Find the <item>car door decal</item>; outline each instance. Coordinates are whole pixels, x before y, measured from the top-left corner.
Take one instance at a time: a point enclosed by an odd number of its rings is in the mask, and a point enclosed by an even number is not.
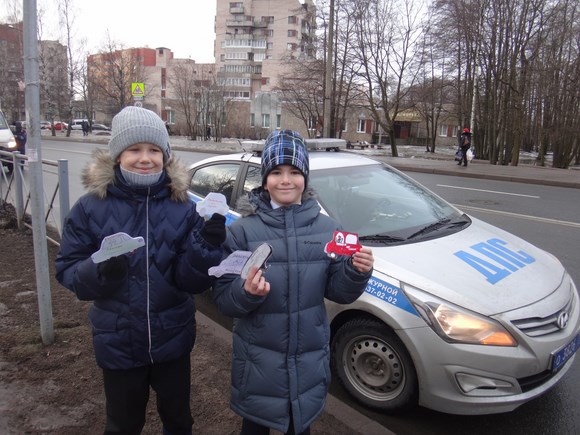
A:
[[[369,280],[366,287],[365,292],[370,295],[398,308],[402,309],[414,315],[418,316],[418,314],[413,307],[402,290],[397,286],[372,276]]]
[[[472,253],[461,250],[453,254],[466,263],[484,276],[489,283],[494,284],[507,277],[511,274],[520,270],[527,265],[535,262],[535,258],[523,251],[513,251],[506,246],[508,242],[498,239],[490,239],[490,240],[473,245],[470,248],[476,252]],[[478,254],[482,254],[485,258],[478,256]]]

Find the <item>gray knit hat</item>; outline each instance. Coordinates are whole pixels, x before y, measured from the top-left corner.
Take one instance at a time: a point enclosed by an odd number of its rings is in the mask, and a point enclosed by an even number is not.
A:
[[[265,184],[267,176],[276,166],[283,165],[291,165],[299,169],[305,177],[305,186],[307,185],[309,170],[309,158],[307,149],[304,139],[298,132],[290,130],[284,130],[280,131],[276,130],[269,134],[266,139],[262,154],[261,169],[262,185]]]
[[[162,119],[155,113],[146,109],[134,106],[127,106],[114,116],[112,121],[111,138],[109,142],[109,152],[115,162],[118,157],[124,150],[133,145],[139,143],[149,143],[155,145],[161,149],[164,155],[164,161],[167,161],[170,156],[171,152],[169,144],[169,137],[166,126]]]

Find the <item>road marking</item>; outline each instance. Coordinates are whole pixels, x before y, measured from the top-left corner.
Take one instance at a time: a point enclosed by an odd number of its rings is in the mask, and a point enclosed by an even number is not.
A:
[[[525,215],[521,214],[502,211],[499,211],[481,208],[461,205],[454,204],[454,206],[462,210],[468,210],[492,214],[503,215],[538,222],[567,226],[575,228],[580,228],[580,223],[559,220],[534,216]]]
[[[457,186],[447,185],[437,184],[436,186],[440,187],[444,187],[458,189],[475,191],[505,195],[508,195],[525,197],[538,199],[541,198],[540,196],[530,195],[512,193],[496,191],[480,189],[463,187]]]

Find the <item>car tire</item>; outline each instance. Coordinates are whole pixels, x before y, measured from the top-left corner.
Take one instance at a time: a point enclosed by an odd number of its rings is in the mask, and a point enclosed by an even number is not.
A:
[[[413,408],[417,405],[418,397],[418,386],[416,372],[412,361],[404,345],[394,332],[383,323],[372,319],[359,318],[348,321],[337,331],[332,343],[332,363],[334,372],[345,389],[358,401],[364,405],[379,411],[397,413]]]

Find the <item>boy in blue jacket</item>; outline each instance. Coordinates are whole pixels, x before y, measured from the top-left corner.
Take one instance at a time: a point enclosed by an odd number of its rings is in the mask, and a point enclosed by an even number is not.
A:
[[[214,298],[221,312],[234,318],[231,408],[243,418],[241,435],[268,435],[270,428],[289,434],[309,434],[311,424],[323,411],[330,380],[330,332],[324,298],[343,304],[354,302],[364,291],[372,272],[373,256],[370,248],[363,248],[352,256],[331,259],[323,250],[339,226],[333,219],[320,213],[320,207],[308,185],[309,159],[303,138],[296,131],[273,131],[266,140],[262,156],[262,186],[254,190],[237,205],[243,216],[230,226],[225,247],[226,255],[237,250],[252,251],[264,242],[272,245],[272,254],[265,272],[253,267],[245,280],[240,275],[228,274],[219,278],[214,287]]]
[[[74,205],[65,221],[59,253],[56,260],[56,277],[61,284],[75,293],[79,300],[93,301],[89,314],[96,360],[103,372],[107,417],[105,434],[140,434],[144,425],[150,387],[156,392],[158,411],[163,424],[164,434],[191,434],[193,421],[190,408],[190,356],[195,340],[195,307],[193,294],[203,292],[213,283],[207,273],[209,267],[219,264],[222,254],[221,245],[225,239],[225,217],[216,213],[205,222],[187,196],[188,178],[185,167],[171,155],[167,130],[163,121],[154,112],[136,107],[126,107],[113,118],[109,152],[97,150],[93,162],[84,169],[82,179],[88,192]],[[100,250],[103,238],[123,232],[132,237],[142,237],[144,246],[101,262],[91,259],[92,254]]]

